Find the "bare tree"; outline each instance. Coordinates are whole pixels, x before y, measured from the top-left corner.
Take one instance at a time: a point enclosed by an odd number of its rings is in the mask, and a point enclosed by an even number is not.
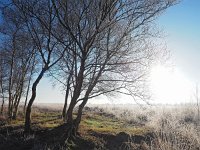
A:
[[[153,49],[149,49],[149,43],[147,42],[151,34],[151,22],[163,11],[174,4],[175,4],[175,1],[168,0],[164,1],[157,1],[137,0],[133,1],[127,0],[123,1],[117,0],[102,0],[74,1],[67,0],[69,1],[52,0],[53,5],[56,12],[56,15],[60,23],[68,35],[72,38],[76,45],[71,50],[74,55],[71,59],[74,59],[74,72],[72,77],[71,100],[67,111],[68,137],[76,134],[81,118],[83,109],[89,98],[108,93],[113,92],[113,91],[130,95],[134,98],[138,97],[143,100],[144,94],[139,89],[140,82],[145,73],[143,72],[151,60],[154,53]],[[79,106],[78,115],[74,120],[73,116],[73,111],[76,104],[81,101],[82,101]],[[123,88],[126,92],[122,91]]]
[[[55,12],[52,5],[50,1],[36,0],[27,0],[21,1],[17,0],[13,0],[13,4],[20,12],[23,18],[27,19],[26,20],[26,26],[31,36],[33,41],[36,46],[37,59],[39,60],[40,70],[32,85],[32,90],[31,97],[28,103],[26,111],[25,122],[25,132],[29,132],[31,129],[31,108],[35,99],[37,86],[44,75],[47,71],[51,68],[62,58],[70,43],[68,39],[68,36],[62,37],[62,33],[60,32],[59,31],[59,25],[55,16]],[[61,39],[62,41],[66,40],[65,45],[61,45],[60,43]]]
[[[8,72],[7,74],[8,78],[8,79],[2,82],[7,83],[8,87],[7,91],[8,93],[8,117],[14,119],[16,119],[18,108],[21,98],[22,97],[27,86],[26,85],[27,76],[29,75],[29,69],[32,62],[32,59],[35,54],[34,51],[34,46],[32,41],[28,35],[26,30],[24,26],[25,21],[21,18],[19,16],[18,12],[14,9],[7,7],[6,7],[1,10],[2,11],[3,23],[2,22],[0,29],[2,35],[3,33],[2,48],[4,52],[4,62],[3,66],[7,68]]]

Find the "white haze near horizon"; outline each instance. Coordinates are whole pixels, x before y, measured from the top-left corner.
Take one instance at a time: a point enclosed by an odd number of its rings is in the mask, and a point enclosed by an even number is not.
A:
[[[195,93],[195,86],[193,86],[192,82],[191,82],[185,78],[183,74],[181,74],[178,70],[174,70],[167,72],[168,70],[164,68],[159,68],[158,66],[158,71],[156,67],[155,66],[154,71],[152,71],[153,76],[150,77],[155,81],[150,81],[150,90],[152,94],[152,98],[148,101],[152,104],[175,104],[186,103],[195,102],[194,91]],[[51,80],[47,78],[43,78],[38,86],[36,99],[34,103],[64,103],[64,96],[65,98],[64,92],[61,87],[56,86],[52,86]],[[95,104],[136,104],[132,97],[128,96],[118,96],[118,95],[112,98],[108,98],[105,96],[100,96],[96,98],[90,99],[88,103]],[[142,105],[144,102],[140,101]]]

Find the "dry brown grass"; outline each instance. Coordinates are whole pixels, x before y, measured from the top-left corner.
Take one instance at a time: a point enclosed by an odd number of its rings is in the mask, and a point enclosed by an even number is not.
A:
[[[134,126],[143,126],[151,128],[156,135],[156,138],[152,140],[151,144],[148,145],[148,149],[153,150],[196,150],[200,149],[200,127],[198,122],[197,113],[194,105],[190,104],[184,105],[170,105],[148,106],[144,109],[134,105],[124,106],[126,107],[120,106],[103,106],[102,108],[106,111],[112,114],[116,114],[114,115],[121,120],[125,120]]]

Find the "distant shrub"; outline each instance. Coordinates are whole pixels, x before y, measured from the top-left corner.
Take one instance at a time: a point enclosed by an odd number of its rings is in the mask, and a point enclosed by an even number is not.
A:
[[[193,123],[194,121],[194,117],[191,115],[186,115],[184,118],[184,122],[189,123]]]
[[[140,122],[147,122],[148,121],[148,117],[146,115],[140,114],[142,115],[138,115],[137,117]]]

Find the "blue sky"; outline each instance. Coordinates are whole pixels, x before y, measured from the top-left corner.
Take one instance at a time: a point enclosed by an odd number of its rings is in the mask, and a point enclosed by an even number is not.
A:
[[[167,36],[166,39],[166,43],[169,50],[171,51],[174,62],[177,68],[178,68],[193,82],[200,82],[200,28],[200,0],[182,0],[179,4],[172,7],[167,10],[157,21],[159,26],[163,29]]]

